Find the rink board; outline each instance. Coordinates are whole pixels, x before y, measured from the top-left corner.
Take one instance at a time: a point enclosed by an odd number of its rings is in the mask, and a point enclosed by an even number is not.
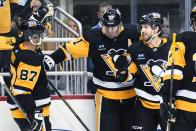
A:
[[[67,107],[60,98],[56,96],[52,96],[52,99],[50,111],[51,116],[50,118],[52,125],[52,127],[53,131],[86,131],[84,128],[77,119]],[[95,131],[96,124],[95,121],[95,111],[94,96],[92,95],[75,95],[73,96],[66,96],[64,97],[68,100],[67,101],[77,114],[91,131]],[[10,111],[6,102],[6,98],[1,96],[0,101],[0,131],[20,131],[19,129],[12,118],[11,115]]]
[[[77,119],[58,96],[52,96],[51,106],[50,111],[50,118],[52,125],[52,131],[86,131],[79,121]],[[64,96],[64,97],[77,114],[91,131],[96,131],[95,126],[96,128],[95,117],[95,112],[94,95],[74,95],[66,96],[68,95]],[[19,129],[12,118],[11,115],[10,111],[6,102],[6,97],[0,97],[0,131],[14,131],[20,131]],[[160,131],[162,130],[158,130],[156,131]]]

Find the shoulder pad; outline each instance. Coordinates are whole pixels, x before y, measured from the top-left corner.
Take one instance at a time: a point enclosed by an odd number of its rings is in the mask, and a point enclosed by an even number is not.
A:
[[[94,29],[90,28],[92,29],[87,30],[84,34],[83,36],[85,40],[89,42],[90,44],[91,42],[92,41],[96,40],[100,35],[101,37],[102,32],[101,34],[101,28],[92,28]]]
[[[34,66],[40,66],[43,62],[43,55],[41,55],[33,51],[29,50],[20,50],[20,52],[18,54],[20,61],[24,62],[24,63]]]

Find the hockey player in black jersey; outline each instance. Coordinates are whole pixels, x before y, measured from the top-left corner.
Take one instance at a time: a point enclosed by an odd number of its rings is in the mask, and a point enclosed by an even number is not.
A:
[[[8,103],[10,106],[11,113],[15,121],[18,125],[21,131],[29,131],[27,130],[36,131],[51,131],[51,125],[49,119],[50,97],[49,90],[47,86],[47,78],[43,62],[43,55],[39,54],[36,50],[41,43],[41,37],[43,32],[45,28],[40,22],[32,20],[26,21],[21,24],[20,28],[23,32],[23,40],[15,45],[11,53],[11,69],[12,77],[10,89],[13,94],[24,109],[32,118],[32,125],[29,124],[24,115],[20,110],[16,104],[8,97]]]
[[[127,52],[130,42],[128,42],[129,37],[132,42],[139,40],[139,34],[136,26],[131,25],[127,27],[122,26],[121,15],[118,9],[108,9],[104,14],[102,19],[103,27],[99,29],[91,29],[85,33],[82,37],[78,38],[71,42],[63,46],[52,54],[50,56],[56,63],[73,58],[84,57],[90,56],[92,58],[94,65],[93,79],[94,85],[97,89],[96,98],[95,97],[96,105],[96,131],[130,131],[131,126],[133,118],[133,107],[136,95],[132,85],[134,80],[134,74],[136,73],[137,69],[134,63],[132,63],[128,53]],[[125,62],[121,63],[122,59],[121,55],[127,56]],[[131,67],[128,69],[126,68]]]
[[[161,120],[159,109],[160,111],[160,91],[163,85],[163,75],[167,67],[167,61],[169,49],[171,44],[164,38],[160,38],[161,32],[161,28],[163,23],[162,16],[158,13],[153,12],[142,16],[139,22],[141,29],[141,34],[142,40],[131,44],[129,52],[130,53],[133,61],[136,65],[138,69],[138,71],[134,85],[136,93],[138,97],[136,102],[135,113],[134,111],[135,117],[134,124],[132,127],[133,130],[148,131],[156,131],[159,123],[163,131],[164,131],[166,126],[166,121]]]
[[[173,118],[176,116],[176,122],[175,123],[174,130],[171,131],[195,131],[196,127],[196,72],[196,43],[195,45],[196,39],[196,7],[194,7],[190,15],[190,20],[194,31],[189,31],[178,34],[176,40],[177,42],[172,45],[171,52],[170,50],[168,61],[168,67],[166,72],[164,76],[164,87],[162,91],[161,92],[163,100],[163,105],[162,110],[166,110],[166,114],[169,118]],[[169,99],[174,99],[173,100],[171,104],[175,103],[177,111],[177,115],[176,115],[175,114],[175,109],[172,105],[172,108],[169,103]],[[172,75],[173,77],[173,83],[172,97],[170,98],[170,87]],[[172,58],[174,62],[173,66],[172,64]],[[173,69],[173,76],[171,73]]]

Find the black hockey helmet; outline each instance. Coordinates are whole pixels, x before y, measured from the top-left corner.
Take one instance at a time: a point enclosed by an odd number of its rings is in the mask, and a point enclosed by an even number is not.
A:
[[[194,7],[193,8],[191,12],[190,17],[190,19],[192,25],[195,20],[196,22],[196,6]]]
[[[119,10],[117,9],[107,9],[104,13],[102,19],[101,20],[102,24],[109,27],[113,27],[118,25],[122,23],[121,16],[121,14]]]
[[[43,33],[45,29],[44,25],[40,22],[39,21],[31,20],[27,20],[25,21],[21,24],[19,28],[20,28],[20,29],[23,33],[23,37],[25,41],[29,41],[34,37],[32,36],[36,34],[36,36],[40,38],[41,38]]]
[[[140,26],[142,24],[147,24],[151,25],[152,29],[153,29],[157,26],[159,26],[159,30],[161,30],[163,24],[163,20],[162,16],[158,13],[152,12],[153,13],[149,13],[145,15],[143,15],[139,21]]]

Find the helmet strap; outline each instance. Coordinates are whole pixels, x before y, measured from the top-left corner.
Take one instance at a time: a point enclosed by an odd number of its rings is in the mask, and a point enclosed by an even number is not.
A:
[[[153,39],[161,33],[161,31],[160,31],[156,34],[154,34],[154,30],[152,30],[152,34],[151,38],[147,41],[145,42],[147,43],[151,43]]]

